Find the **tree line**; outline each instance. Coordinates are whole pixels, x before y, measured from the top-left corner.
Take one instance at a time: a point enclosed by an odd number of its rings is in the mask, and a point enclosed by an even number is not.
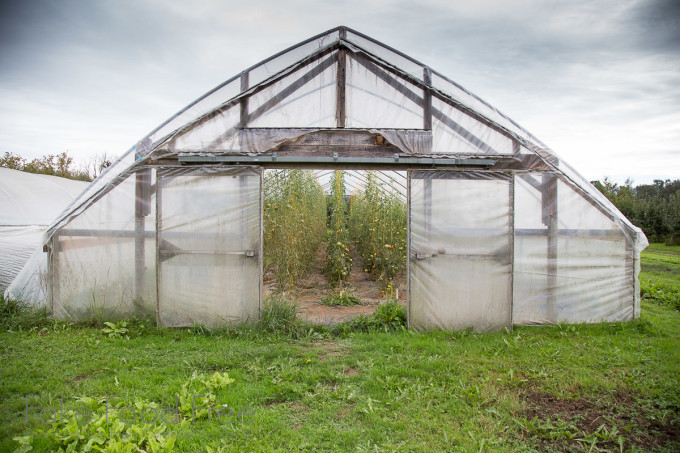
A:
[[[113,159],[105,153],[91,157],[86,164],[79,166],[75,165],[73,157],[69,156],[67,152],[63,152],[59,154],[51,154],[29,160],[10,152],[5,152],[4,155],[0,155],[0,167],[4,167],[17,170],[31,173],[51,175],[82,181],[91,181],[97,177],[106,168],[111,165]]]
[[[604,177],[603,181],[592,181],[593,185],[599,190],[634,224],[642,229],[650,242],[664,242],[670,245],[680,244],[680,180],[654,180],[653,184],[645,184],[634,186],[629,178],[625,183],[620,185]]]

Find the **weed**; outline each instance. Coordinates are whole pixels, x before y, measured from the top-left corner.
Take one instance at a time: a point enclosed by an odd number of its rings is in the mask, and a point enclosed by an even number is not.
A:
[[[260,320],[258,326],[262,331],[272,333],[288,333],[298,329],[299,325],[299,321],[297,317],[297,306],[295,302],[288,300],[284,294],[280,293],[274,293],[264,302]]]
[[[128,330],[127,326],[128,324],[126,320],[121,320],[114,323],[112,322],[104,322],[105,327],[100,330],[111,338],[123,338],[129,341]]]
[[[20,331],[46,327],[50,324],[46,315],[46,311],[44,307],[35,307],[25,302],[12,299],[7,301],[0,294],[0,330],[7,331]]]
[[[327,296],[323,298],[320,302],[321,304],[331,306],[351,306],[361,304],[361,300],[357,297],[351,294],[346,291],[341,291],[340,294],[334,293]]]
[[[641,279],[641,298],[644,300],[671,307],[677,310],[680,310],[680,286],[672,286],[672,285],[660,282],[650,282],[644,279]]]
[[[390,300],[381,305],[369,316],[360,315],[345,322],[331,327],[330,332],[335,335],[344,336],[354,332],[371,332],[382,331],[387,332],[401,330],[405,330],[407,323],[406,309],[395,300]]]

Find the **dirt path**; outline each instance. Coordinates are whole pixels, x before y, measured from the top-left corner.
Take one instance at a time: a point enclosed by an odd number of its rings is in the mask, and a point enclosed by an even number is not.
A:
[[[362,260],[354,246],[350,250],[353,265],[344,289],[361,299],[361,305],[349,306],[326,306],[318,302],[336,289],[331,288],[323,271],[326,260],[326,251],[327,243],[323,242],[317,252],[310,274],[296,282],[292,291],[292,296],[298,300],[298,316],[311,322],[327,325],[338,323],[360,314],[369,315],[385,300],[383,284],[375,280],[371,274],[364,272]],[[399,275],[396,285],[399,289],[399,302],[406,306],[406,293],[405,276]],[[264,277],[265,297],[276,289],[276,282],[273,273],[269,273]]]

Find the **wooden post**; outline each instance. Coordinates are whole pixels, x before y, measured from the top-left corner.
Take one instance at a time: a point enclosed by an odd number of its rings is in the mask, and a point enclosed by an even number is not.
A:
[[[558,249],[558,219],[557,212],[558,204],[557,184],[558,180],[556,176],[551,174],[544,174],[542,178],[543,185],[542,196],[542,210],[543,224],[548,227],[547,250],[547,320],[552,322],[556,321],[557,315],[556,307],[557,301],[557,267]]]
[[[150,198],[151,194],[150,183],[151,169],[144,169],[137,172],[135,176],[136,180],[135,193],[135,293],[135,297],[139,303],[143,297],[145,290],[144,286],[145,262],[145,217],[149,214],[150,208]]]
[[[509,328],[513,329],[514,301],[514,275],[515,255],[514,251],[515,243],[515,176],[513,172],[510,177],[509,190],[509,225],[510,229],[509,240],[509,252],[510,274],[510,323]]]
[[[424,197],[423,204],[424,208],[425,226],[425,236],[429,244],[430,238],[430,234],[432,215],[432,180],[428,173],[423,174],[424,193]]]
[[[238,134],[239,147],[241,151],[246,151],[244,144],[243,129],[247,128],[249,111],[248,98],[246,97],[240,100],[240,116],[238,128],[239,129]],[[240,81],[241,85],[241,93],[247,91],[249,87],[249,72],[242,72]]]
[[[246,97],[240,100],[240,116],[239,127],[243,128],[247,127],[248,117],[248,98]],[[241,94],[249,89],[249,72],[242,72],[240,80],[241,86]]]
[[[336,84],[336,124],[337,128],[345,128],[346,118],[346,51],[343,47],[338,50],[338,60]]]
[[[53,234],[51,241],[51,247],[49,253],[49,260],[48,265],[49,279],[50,305],[49,309],[51,317],[55,317],[55,301],[59,301],[60,294],[59,293],[59,261],[60,243],[59,230]]]
[[[432,130],[432,97],[430,89],[432,82],[432,76],[430,68],[425,67],[423,71],[423,80],[426,86],[423,90],[423,128],[426,130]]]
[[[156,261],[155,265],[156,271],[156,317],[157,327],[162,327],[162,322],[160,313],[162,280],[162,274],[160,250],[162,238],[161,234],[162,228],[162,174],[158,170],[156,180],[156,231]]]

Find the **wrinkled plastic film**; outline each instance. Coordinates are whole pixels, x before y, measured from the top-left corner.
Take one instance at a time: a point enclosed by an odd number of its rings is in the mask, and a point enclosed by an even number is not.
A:
[[[137,177],[133,174],[127,178],[77,217],[70,221],[53,236],[51,243],[52,314],[56,319],[76,320],[99,319],[118,319],[134,316],[154,316],[156,304],[155,265],[155,196],[151,194],[143,222],[143,230],[136,225]],[[143,237],[143,290],[138,295],[136,285],[136,237]]]
[[[0,295],[4,292],[25,266],[31,256],[38,252],[46,260],[46,255],[42,254],[42,237],[49,224],[88,186],[87,182],[77,181],[50,175],[36,174],[0,167]]]
[[[4,293],[32,255],[40,244],[45,228],[44,226],[22,226],[18,227],[10,226],[0,226],[0,292]]]
[[[365,129],[378,128],[423,129],[423,111],[422,104],[409,97],[408,93],[419,97],[422,103],[422,89],[413,85],[406,80],[397,76],[390,76],[391,80],[387,82],[373,73],[369,68],[380,73],[385,72],[369,61],[362,58],[363,63],[353,58],[350,53],[347,60],[346,110],[347,114],[346,127]],[[408,92],[403,94],[397,87]]]
[[[159,233],[159,319],[162,326],[190,326],[196,323],[211,326],[252,321],[259,318],[260,284],[260,171],[248,168],[229,170],[190,168],[160,172]]]
[[[410,325],[418,330],[439,329],[461,330],[471,327],[478,331],[496,330],[511,325],[512,297],[511,230],[511,179],[507,174],[493,173],[443,171],[411,171],[410,224],[410,283],[409,302]]]
[[[516,176],[515,195],[515,215],[513,320],[514,324],[538,324],[558,322],[576,322],[621,321],[633,318],[635,302],[634,271],[635,257],[622,228],[585,199],[555,173],[530,173]]]

